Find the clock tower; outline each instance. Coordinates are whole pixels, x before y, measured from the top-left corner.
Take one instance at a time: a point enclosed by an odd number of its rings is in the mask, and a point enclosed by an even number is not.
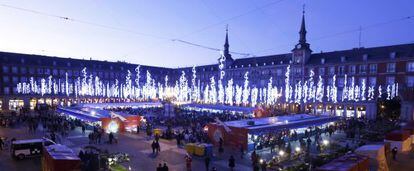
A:
[[[309,59],[312,52],[311,48],[310,50],[310,45],[306,40],[306,32],[307,34],[305,23],[305,11],[303,10],[301,26],[299,33],[300,34],[300,38],[298,44],[295,45],[294,49],[292,49],[292,63],[295,64],[306,64]]]

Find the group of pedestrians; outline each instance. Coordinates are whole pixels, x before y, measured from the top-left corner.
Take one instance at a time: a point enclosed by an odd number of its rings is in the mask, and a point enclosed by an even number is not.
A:
[[[157,168],[156,167],[156,171],[168,171],[169,169],[166,163],[164,162],[163,166],[160,162]]]

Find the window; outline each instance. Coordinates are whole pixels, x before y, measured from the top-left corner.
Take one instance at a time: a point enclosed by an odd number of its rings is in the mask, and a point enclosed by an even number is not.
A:
[[[18,77],[14,76],[13,78],[12,76],[12,81],[13,83],[17,83],[18,81]]]
[[[38,74],[43,74],[43,69],[42,68],[38,68],[37,71]]]
[[[388,63],[387,66],[387,72],[395,72],[395,71],[396,67],[395,69],[396,65],[395,63]]]
[[[335,67],[329,67],[329,73],[330,75],[334,75],[335,73]]]
[[[344,56],[341,57],[341,62],[345,62],[346,61],[346,57]]]
[[[369,86],[376,86],[376,77],[370,77],[369,80]]]
[[[325,68],[319,68],[319,75],[325,75]]]
[[[2,71],[3,69],[3,73],[8,73],[9,71],[9,67],[7,66],[3,66]]]
[[[338,81],[338,87],[343,87],[344,85],[344,78],[339,78]]]
[[[338,70],[339,75],[344,75],[345,73],[345,71],[344,66],[340,66],[339,65]]]
[[[277,77],[278,76],[282,76],[282,69],[277,69],[276,72]]]
[[[386,83],[387,85],[391,85],[395,83],[395,77],[391,76],[390,77],[386,77]]]
[[[370,73],[376,73],[377,71],[377,64],[370,64],[370,68],[369,66],[370,70]]]
[[[321,58],[321,64],[325,64],[325,58]]]
[[[359,70],[360,69],[359,73],[361,74],[365,74],[367,69],[367,65],[360,65],[360,66]]]
[[[406,83],[408,88],[409,87],[414,87],[414,76],[407,76]]]
[[[363,57],[363,61],[367,61],[368,57],[368,54],[364,54]]]
[[[414,61],[412,62],[408,62],[407,65],[407,72],[414,72]]]
[[[4,83],[8,83],[10,80],[8,76],[3,76],[3,81]]]
[[[17,74],[18,72],[18,68],[15,66],[13,66],[12,69],[12,73]]]
[[[45,69],[44,72],[46,75],[50,75],[50,69]]]
[[[10,94],[10,88],[8,87],[4,87],[4,94]]]
[[[22,74],[26,74],[27,70],[25,67],[21,67],[23,68],[20,68]]]
[[[356,72],[356,66],[355,65],[351,65],[350,67],[349,65],[349,74],[355,74]]]
[[[390,59],[395,59],[396,55],[396,52],[391,52],[390,55]]]
[[[302,72],[301,68],[295,68],[295,74],[300,75]]]

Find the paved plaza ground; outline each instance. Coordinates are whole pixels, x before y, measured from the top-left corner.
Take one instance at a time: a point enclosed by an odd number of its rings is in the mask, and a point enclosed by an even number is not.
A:
[[[105,144],[94,145],[102,149],[106,149],[110,152],[123,152],[128,153],[131,157],[131,161],[123,164],[126,166],[130,166],[131,170],[142,171],[155,171],[158,164],[166,162],[172,171],[185,171],[185,161],[184,157],[186,153],[184,149],[176,146],[175,140],[160,140],[161,151],[157,156],[152,155],[152,151],[150,145],[152,141],[148,139],[143,133],[139,134],[134,134],[127,133],[123,134],[118,134],[119,142],[118,144]],[[0,151],[0,170],[21,171],[34,171],[41,170],[41,163],[39,158],[33,158],[20,161],[13,160],[7,150]],[[239,171],[251,170],[249,157],[247,156],[243,159],[240,158],[240,154],[237,149],[232,149],[226,148],[222,156],[217,155],[217,149],[215,149],[210,168],[214,166],[220,171],[225,170],[229,170],[228,166],[228,159],[230,155],[234,155],[236,159],[236,166],[235,170]],[[78,152],[84,146],[89,145],[87,135],[88,131],[84,136],[78,128],[73,131],[72,130],[67,138],[60,140],[60,143],[68,146]],[[390,171],[410,171],[414,170],[414,153],[410,152],[398,154],[397,161],[390,161]],[[39,130],[34,134],[28,132],[26,128],[27,127],[19,126],[15,128],[0,128],[0,136],[5,137],[16,137],[17,139],[38,138],[44,135],[43,131]],[[204,162],[204,158],[200,157],[193,157],[193,170],[200,171],[205,170]],[[106,136],[103,140],[107,140]]]

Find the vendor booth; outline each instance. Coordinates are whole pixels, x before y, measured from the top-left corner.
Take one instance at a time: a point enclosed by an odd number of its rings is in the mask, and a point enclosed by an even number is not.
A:
[[[317,116],[305,114],[297,114],[293,115],[280,116],[274,117],[260,118],[223,122],[218,121],[215,123],[211,123],[207,124],[205,131],[207,131],[209,138],[213,144],[218,145],[220,138],[222,138],[225,146],[239,147],[241,146],[249,151],[253,150],[257,144],[254,142],[258,135],[262,135],[271,132],[277,132],[286,129],[293,129],[297,131],[297,133],[301,133],[309,127],[314,126],[324,126],[328,124],[332,124],[339,119],[339,117],[333,116]]]
[[[254,112],[256,108],[252,107],[235,106],[231,106],[216,104],[202,104],[192,103],[190,104],[186,104],[181,106],[181,109],[185,110],[194,111],[203,111],[215,113],[221,113],[228,112],[234,114],[242,114],[250,116],[253,116]]]
[[[123,108],[130,107],[134,109],[137,108],[154,108],[163,107],[163,104],[159,102],[129,102],[127,103],[86,103],[78,104],[78,107],[95,108],[101,109],[106,108]]]
[[[412,121],[410,122],[409,122],[401,129],[404,130],[405,130],[409,132],[410,133],[411,143],[414,144],[414,122]]]
[[[368,171],[369,169],[369,161],[368,157],[356,154],[347,154],[334,160],[316,169],[318,171]]]
[[[386,134],[384,141],[384,142],[388,142],[391,143],[391,149],[395,147],[397,147],[399,151],[401,151],[403,152],[411,150],[411,140],[409,131],[403,130],[396,130]]]
[[[61,145],[55,144],[57,145],[52,145],[45,147],[44,147],[42,159],[42,171],[72,171],[81,170],[81,161],[79,157],[69,148],[67,146]]]
[[[366,145],[362,146],[355,150],[355,153],[361,155],[363,155],[369,157],[370,165],[371,170],[386,171],[388,171],[389,170],[385,153],[385,145],[383,144],[379,144],[375,145]]]
[[[127,113],[109,111],[105,110],[95,109],[84,107],[70,107],[66,108],[60,107],[56,111],[62,114],[70,117],[81,120],[93,125],[97,124],[101,126],[107,133],[112,132],[116,133],[117,132],[126,132],[124,131],[130,132],[135,131],[140,124],[141,116],[126,114]]]

